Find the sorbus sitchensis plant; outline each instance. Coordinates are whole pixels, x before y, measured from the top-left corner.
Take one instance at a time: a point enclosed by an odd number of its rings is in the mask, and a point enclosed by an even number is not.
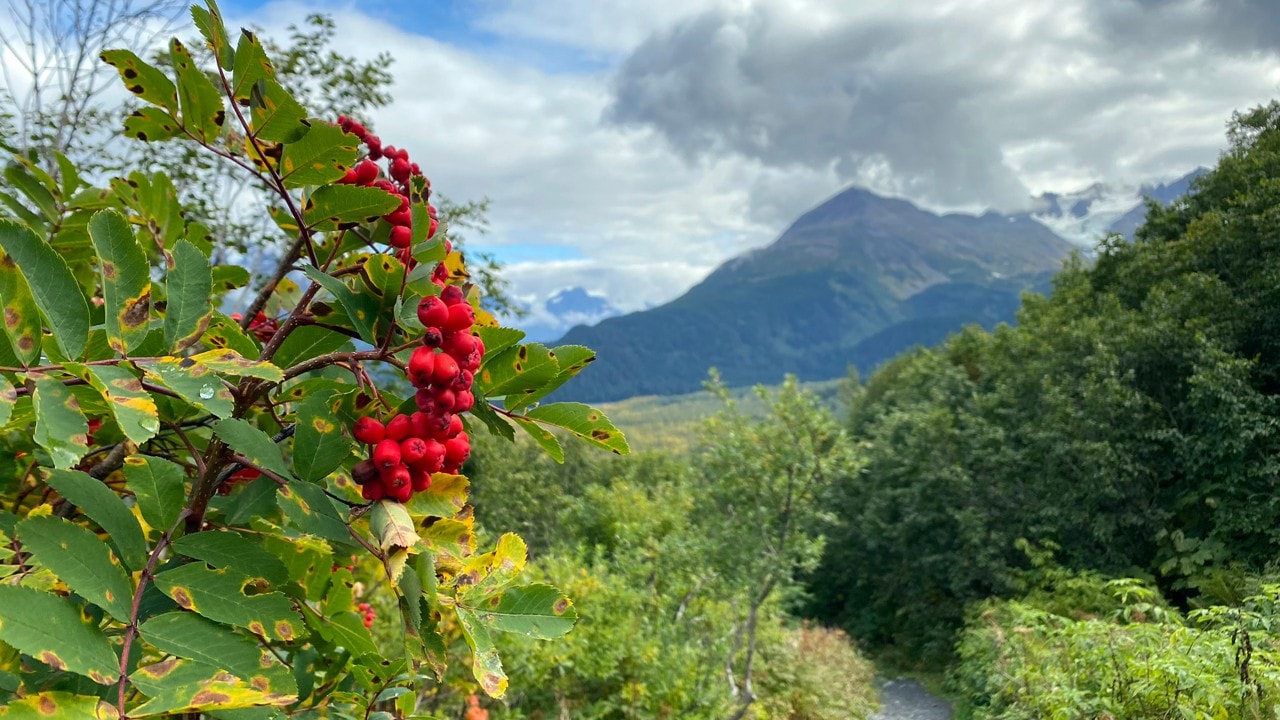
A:
[[[102,54],[140,105],[124,121],[124,135],[148,143],[187,143],[239,169],[279,232],[277,244],[261,250],[274,268],[252,275],[243,257],[215,265],[221,239],[182,206],[170,178],[146,164],[96,185],[50,150],[52,173],[29,155],[14,156],[0,202],[0,707],[0,714],[131,719],[245,711],[248,717],[414,717],[425,685],[442,682],[449,646],[469,648],[474,687],[498,697],[507,687],[492,633],[513,632],[546,639],[568,632],[576,618],[571,601],[549,585],[515,583],[525,563],[525,543],[508,533],[486,552],[477,547],[464,467],[479,428],[513,439],[517,428],[558,459],[566,436],[622,454],[627,442],[597,409],[546,398],[595,358],[586,347],[546,348],[493,319],[431,200],[431,186],[418,165],[353,118],[314,119],[281,84],[259,39],[247,29],[232,37],[212,0],[192,8],[204,53],[172,40],[164,70],[126,49]],[[373,605],[401,611],[374,624]]]

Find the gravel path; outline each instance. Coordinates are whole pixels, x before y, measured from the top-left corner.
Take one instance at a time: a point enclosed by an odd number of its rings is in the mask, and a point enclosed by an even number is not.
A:
[[[932,694],[914,680],[900,678],[895,680],[884,681],[881,687],[880,694],[883,709],[871,720],[948,720],[952,716],[950,705]]]

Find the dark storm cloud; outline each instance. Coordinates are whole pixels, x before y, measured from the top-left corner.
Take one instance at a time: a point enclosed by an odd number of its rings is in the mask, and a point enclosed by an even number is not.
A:
[[[833,168],[843,181],[863,183],[938,205],[983,205],[1010,208],[1027,201],[1028,190],[1011,155],[1084,168],[1086,172],[1151,171],[1131,149],[1154,134],[1168,138],[1178,119],[1143,117],[1166,105],[1199,104],[1214,114],[1216,126],[1242,101],[1210,66],[1217,55],[1263,55],[1265,44],[1280,42],[1274,0],[1228,0],[1212,8],[1192,0],[1068,0],[1053,3],[983,0],[931,9],[909,3],[851,3],[820,23],[779,1],[757,2],[742,11],[709,11],[649,36],[621,65],[606,119],[622,125],[654,127],[685,157],[740,155],[777,167]],[[1186,159],[1204,155],[1203,140]],[[1179,98],[1196,94],[1194,103]]]

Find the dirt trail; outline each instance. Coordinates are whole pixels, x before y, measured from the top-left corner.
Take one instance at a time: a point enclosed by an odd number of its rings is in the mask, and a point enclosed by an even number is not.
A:
[[[895,680],[887,680],[883,682],[880,691],[882,707],[879,713],[873,716],[872,720],[949,720],[952,715],[950,705],[932,694],[914,680],[900,678]]]

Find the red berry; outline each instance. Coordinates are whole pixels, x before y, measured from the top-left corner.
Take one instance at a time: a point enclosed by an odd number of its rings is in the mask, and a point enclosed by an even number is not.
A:
[[[446,431],[446,436],[451,438],[456,436],[464,430],[464,424],[460,416],[454,414]]]
[[[420,302],[418,308],[418,317],[423,326],[429,328],[439,328],[445,325],[449,318],[449,308],[440,297],[432,296],[423,298]]]
[[[439,221],[433,217],[429,218],[428,237],[429,239],[434,237],[438,229]]]
[[[428,386],[432,380],[436,354],[432,348],[426,347],[418,347],[413,351],[408,364],[408,375],[412,384],[419,389]]]
[[[385,489],[380,482],[370,482],[362,486],[361,493],[363,498],[370,501],[374,501],[382,499],[385,495]]]
[[[431,474],[424,470],[419,469],[415,467],[410,467],[411,484],[413,491],[420,492],[429,489],[431,482]]]
[[[443,444],[433,439],[425,440],[426,450],[422,459],[413,466],[429,474],[440,470],[443,464],[445,455],[445,448]]]
[[[470,451],[470,447],[469,438],[463,434],[450,439],[444,443],[445,453],[445,466],[460,466],[469,457]]]
[[[465,301],[465,297],[461,288],[455,285],[450,285],[442,290],[440,297],[443,302],[448,306],[453,306]]]
[[[421,388],[415,394],[415,402],[420,411],[425,414],[430,413],[435,409],[435,400],[433,391],[429,388]]]
[[[452,407],[454,412],[460,413],[473,409],[475,400],[474,395],[471,391],[464,390],[456,393],[454,402]]]
[[[372,417],[362,417],[355,422],[353,426],[353,435],[357,441],[367,444],[376,444],[385,438],[385,428],[382,423]]]
[[[335,182],[339,184],[356,184],[358,177],[354,169],[352,168],[346,171],[343,177]]]
[[[456,359],[465,357],[477,348],[476,342],[477,338],[469,332],[460,331],[448,334],[445,338],[442,346],[443,351],[451,355]],[[451,313],[453,308],[449,308]]]
[[[390,230],[389,241],[390,245],[397,248],[408,248],[411,244],[411,229],[406,226],[395,226]]]
[[[410,211],[400,211],[398,210],[385,216],[384,219],[393,226],[403,226],[407,227],[411,225],[412,219]]]
[[[366,459],[355,465],[352,470],[352,479],[358,485],[365,485],[378,478],[378,468],[372,460]]]
[[[437,356],[433,370],[433,377],[436,383],[442,387],[446,387],[451,384],[458,375],[460,371],[457,361],[449,355],[445,354],[441,354]]]
[[[373,462],[381,469],[393,468],[400,463],[400,450],[398,441],[387,438],[383,440],[376,445],[373,452],[372,457]]]
[[[403,157],[399,157],[391,163],[390,170],[390,175],[399,182],[407,182],[410,175],[410,167],[408,162]]]
[[[392,491],[388,491],[388,497],[402,503],[408,502],[411,498],[413,490],[411,482],[406,482],[405,484]]]
[[[411,431],[411,425],[409,417],[403,414],[398,414],[386,425],[386,437],[391,440],[398,442],[407,437]]]
[[[408,467],[402,463],[398,463],[393,466],[382,471],[380,476],[382,484],[389,495],[393,495],[395,491],[410,484],[410,477]]]
[[[450,387],[456,392],[470,390],[474,379],[474,373],[468,369],[463,369]],[[465,362],[459,365],[465,368],[469,366]]]
[[[361,185],[368,185],[376,180],[378,173],[378,166],[373,162],[368,160],[364,160],[356,164],[354,168],[356,175],[356,182]]]
[[[425,440],[419,437],[408,437],[400,442],[401,458],[402,462],[412,465],[422,460],[425,455],[427,448]]]
[[[411,436],[426,439],[430,437],[429,415],[425,412],[414,412],[410,417],[411,423]]]
[[[398,157],[398,151],[396,147],[392,145],[388,145],[384,147],[383,146],[382,151],[384,155],[390,158]]]
[[[437,327],[429,326],[425,328],[422,342],[424,346],[432,348],[440,347],[443,341],[443,332]]]
[[[449,307],[448,313],[448,319],[444,326],[446,333],[459,333],[471,327],[475,321],[475,311],[470,304],[463,302]]]
[[[456,396],[454,392],[447,388],[436,390],[435,401],[436,407],[447,411],[452,410],[456,401]]]

